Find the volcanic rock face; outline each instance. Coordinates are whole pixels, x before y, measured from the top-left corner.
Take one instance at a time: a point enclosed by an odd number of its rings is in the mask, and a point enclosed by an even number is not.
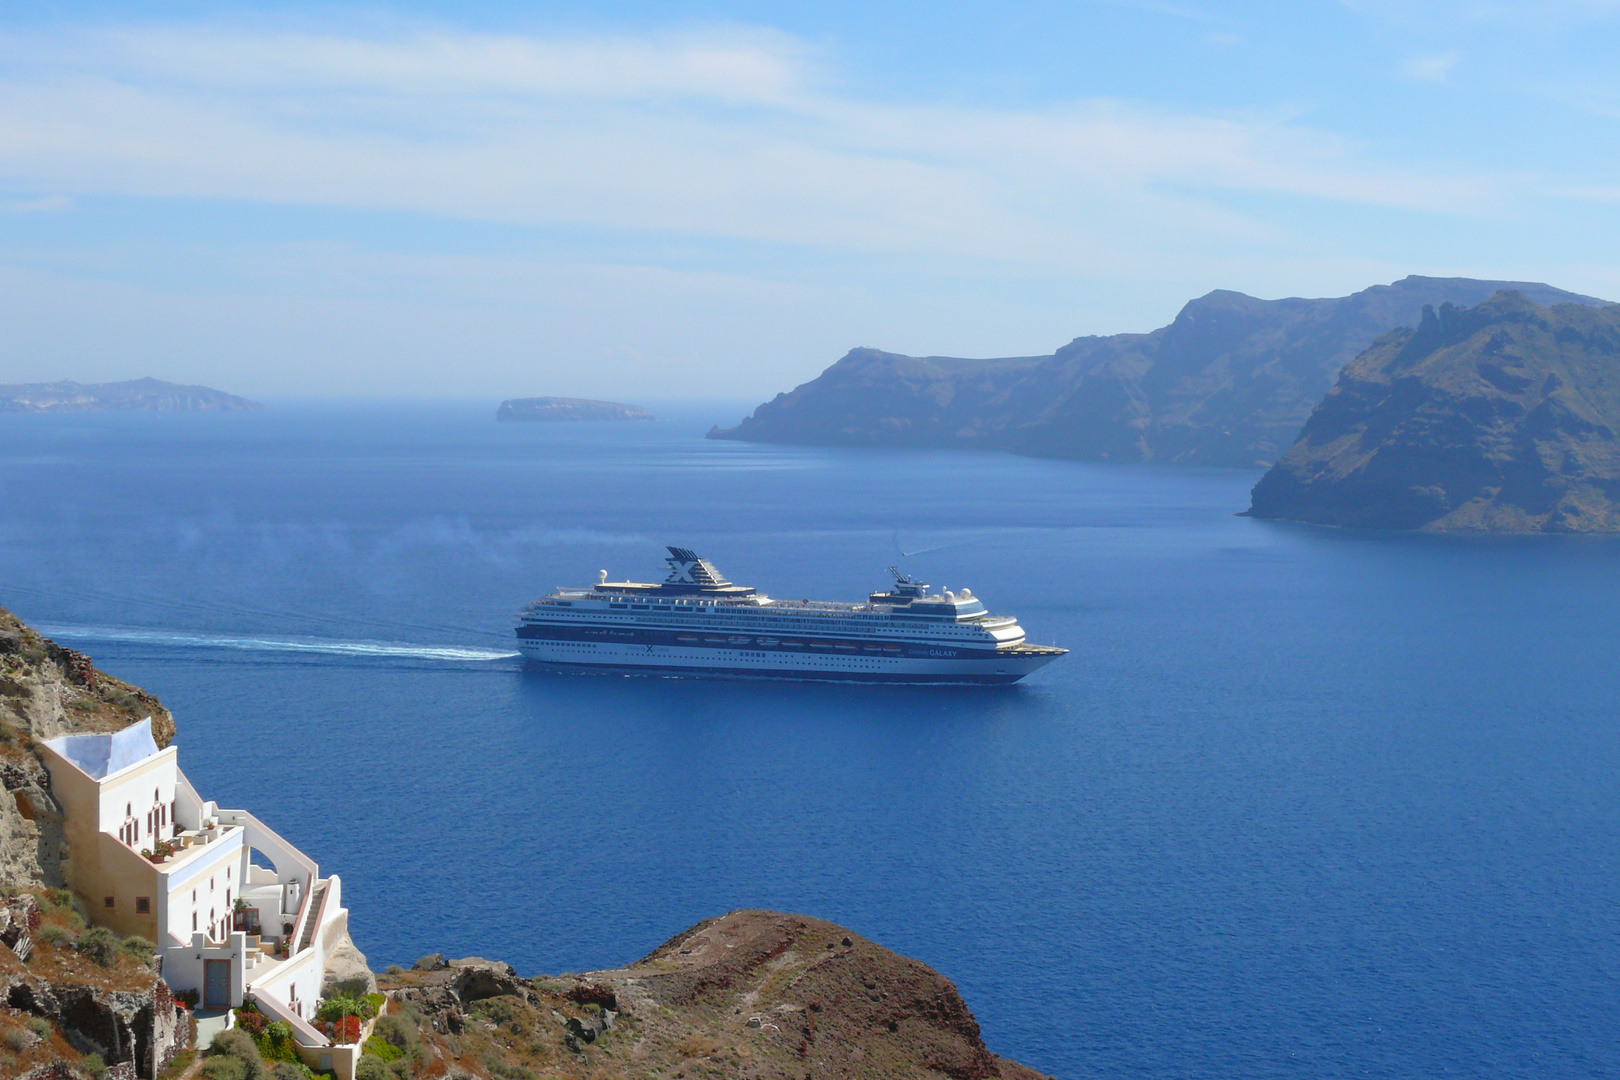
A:
[[[502,1076],[518,1066],[561,1077],[659,1077],[723,1075],[759,1080],[798,1080],[803,1077],[939,1080],[1036,1079],[1040,1074],[990,1053],[971,1013],[951,982],[933,970],[821,920],[763,911],[742,911],[704,922],[673,939],[633,966],[572,977],[519,979],[507,965],[472,958],[444,963],[441,957],[426,958],[409,972],[393,969],[380,982],[419,1024],[420,1056],[433,1076],[474,1066]]]
[[[1416,323],[1424,304],[1477,304],[1502,288],[1517,288],[1538,302],[1598,302],[1538,284],[1412,277],[1341,298],[1265,300],[1220,290],[1188,303],[1171,325],[1149,333],[1079,338],[1048,356],[977,360],[942,357],[919,358],[855,348],[816,379],[768,402],[734,428],[710,431],[711,438],[825,445],[981,448],[1048,457],[1120,461],[1173,461],[1245,467],[1277,461],[1343,365],[1385,331]]]
[[[138,985],[124,988],[98,985],[93,980],[48,978],[36,974],[8,950],[0,950],[0,1002],[9,1010],[50,1021],[63,1040],[79,1054],[97,1054],[109,1065],[123,1065],[126,1075],[151,1079],[191,1041],[190,1018],[176,1005],[166,983],[150,975]]]
[[[709,1019],[715,1033],[752,1049],[751,1077],[789,1079],[804,1075],[852,1077],[948,1077],[959,1080],[1040,1075],[996,1056],[985,1047],[978,1024],[953,984],[934,970],[821,920],[769,912],[745,911],[706,921],[662,946],[632,968],[589,976],[613,987],[622,1006],[641,1016],[664,1009]]]
[[[1443,305],[1438,314],[1426,308],[1420,326],[1388,334],[1349,365],[1304,427],[1293,449],[1254,487],[1251,515],[1259,517],[1368,528],[1525,532],[1620,532],[1620,305],[1598,308],[1575,305],[1541,306],[1516,293],[1503,293],[1468,311]]]
[[[79,384],[70,380],[52,383],[0,385],[0,412],[173,411],[260,411],[263,405],[204,386],[174,384],[150,378],[105,384]]]

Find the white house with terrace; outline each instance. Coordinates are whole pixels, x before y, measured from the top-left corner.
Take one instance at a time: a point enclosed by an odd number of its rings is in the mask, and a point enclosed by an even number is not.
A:
[[[250,993],[263,1013],[289,1022],[309,1064],[352,1076],[351,1058],[310,1025],[332,951],[348,939],[339,876],[321,877],[317,864],[248,811],[224,809],[202,798],[179,768],[177,747],[157,748],[148,719],[116,733],[63,736],[39,746],[57,800],[63,808],[70,853],[63,870],[70,888],[89,908],[92,918],[124,935],[138,934],[156,943],[164,979],[175,992],[197,991],[202,1009],[239,1007]]]

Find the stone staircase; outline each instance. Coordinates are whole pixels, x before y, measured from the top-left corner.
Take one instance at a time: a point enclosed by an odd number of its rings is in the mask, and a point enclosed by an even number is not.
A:
[[[295,952],[300,953],[311,946],[314,936],[318,929],[318,923],[322,905],[329,882],[323,880],[315,884],[308,901],[308,915],[298,942]]]

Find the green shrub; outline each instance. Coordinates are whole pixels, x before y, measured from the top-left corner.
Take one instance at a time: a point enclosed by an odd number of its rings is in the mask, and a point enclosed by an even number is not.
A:
[[[359,1016],[367,1020],[376,1015],[376,1007],[364,998],[359,998],[339,993],[335,994],[320,1001],[317,1011],[317,1018],[327,1021],[336,1021],[345,1016]]]
[[[216,1034],[209,1049],[210,1061],[225,1059],[241,1061],[242,1072],[239,1078],[210,1076],[209,1080],[265,1080],[265,1068],[254,1040],[241,1030],[229,1029]]]
[[[26,1023],[27,1028],[43,1039],[51,1039],[53,1032],[53,1027],[49,1021],[41,1017],[32,1017]]]
[[[391,1062],[402,1059],[404,1055],[403,1051],[389,1042],[374,1035],[365,1042],[363,1049],[365,1054],[370,1054],[376,1056],[385,1062]]]
[[[283,1021],[276,1021],[267,1025],[263,1031],[255,1037],[255,1043],[263,1060],[268,1063],[273,1062],[296,1064],[300,1061],[296,1050],[291,1026]]]
[[[373,1040],[380,1039],[410,1058],[420,1061],[425,1057],[419,1032],[407,1016],[396,1013],[390,1013],[379,1018],[374,1028]]]
[[[83,1067],[90,1075],[98,1080],[104,1073],[107,1067],[100,1055],[96,1053],[90,1053],[83,1059]]]
[[[386,969],[386,973],[392,976],[399,976],[404,974],[404,968],[397,964],[391,964]]]
[[[395,1075],[381,1058],[371,1054],[362,1054],[356,1065],[355,1072],[355,1080],[396,1080]]]
[[[41,928],[37,935],[37,940],[55,947],[60,947],[71,942],[71,936],[68,931],[59,926],[49,925]]]
[[[315,1080],[315,1075],[309,1067],[301,1062],[277,1062],[268,1072],[269,1080]]]
[[[146,966],[151,966],[155,953],[155,945],[150,941],[137,935],[133,935],[124,939],[120,947],[122,952]]]
[[[51,906],[60,909],[73,907],[73,897],[71,891],[65,888],[52,888],[45,891],[44,898]]]
[[[34,1040],[30,1033],[25,1028],[7,1028],[0,1037],[11,1050],[18,1052],[25,1050],[32,1045]],[[394,1056],[398,1056],[397,1049]],[[374,1039],[369,1042],[379,1041]]]
[[[203,1064],[202,1071],[206,1080],[247,1080],[246,1064],[239,1058],[229,1056],[209,1057]]]
[[[74,946],[78,951],[104,967],[109,967],[116,963],[123,940],[108,927],[98,926],[90,929],[80,936]]]

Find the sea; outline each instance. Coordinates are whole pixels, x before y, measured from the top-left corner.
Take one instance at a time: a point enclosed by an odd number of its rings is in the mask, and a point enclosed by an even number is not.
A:
[[[1620,1075],[1620,539],[1409,535],[1336,531],[1239,517],[1258,471],[1034,460],[988,453],[787,447],[705,440],[750,402],[662,402],[657,423],[496,424],[494,402],[282,401],[259,414],[0,415],[0,605],[160,697],[176,714],[183,767],[207,798],[254,811],[342,879],[354,939],[376,970],[433,952],[505,959],[527,976],[631,963],[698,921],[744,907],[816,915],[929,964],[957,983],[992,1050],[1062,1078],[1609,1077]],[[1069,654],[1014,687],[894,687],[553,674],[524,668],[511,633],[519,605],[562,585],[659,576],[666,543],[695,548],[734,580],[785,598],[862,599],[898,566],[939,588],[968,589]]]

